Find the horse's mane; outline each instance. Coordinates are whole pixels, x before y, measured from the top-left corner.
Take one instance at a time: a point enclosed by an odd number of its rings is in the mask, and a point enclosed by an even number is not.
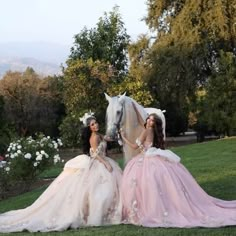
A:
[[[146,120],[147,114],[142,106],[137,103],[136,101],[129,97],[124,96],[124,112],[123,116],[126,118],[122,120],[121,128],[126,131],[125,132],[126,137],[134,144],[136,140],[139,136],[144,128],[143,124],[140,124],[138,120],[138,115],[134,108],[135,105],[137,111],[144,121]],[[123,147],[125,162],[126,163],[134,156],[138,154],[138,150],[135,150],[127,145],[128,144],[123,144]]]

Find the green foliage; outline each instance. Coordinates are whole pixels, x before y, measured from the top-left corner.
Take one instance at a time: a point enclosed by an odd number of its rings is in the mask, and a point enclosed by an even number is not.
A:
[[[232,52],[228,52],[220,51],[220,57],[215,61],[216,66],[215,69],[210,77],[206,87],[202,92],[198,91],[198,98],[195,103],[196,105],[197,122],[195,126],[195,130],[198,131],[200,140],[204,140],[204,135],[214,132],[214,133],[226,135],[228,136],[235,135],[236,131],[236,93],[235,95],[236,87],[236,61],[235,57]]]
[[[146,22],[151,29],[158,32],[158,36],[161,40],[166,38],[166,45],[172,43],[178,42],[183,43],[188,43],[189,46],[201,43],[203,40],[208,43],[216,43],[218,47],[228,45],[232,50],[235,45],[235,36],[234,23],[236,19],[235,3],[234,0],[222,1],[223,0],[209,1],[205,0],[197,1],[192,0],[188,1],[184,0],[176,0],[172,1],[168,0],[147,0],[148,9],[148,13],[146,18]]]
[[[195,87],[196,81],[193,80],[192,74],[194,71],[194,67],[191,63],[191,59],[187,64],[187,53],[182,51],[178,47],[158,48],[158,49],[153,45],[152,51],[148,53],[146,61],[151,63],[151,67],[146,69],[146,74],[147,86],[149,90],[154,101],[153,104],[160,104],[158,108],[166,110],[165,116],[166,114],[167,134],[175,136],[182,132],[186,131],[188,124],[189,98],[193,93]]]
[[[215,61],[220,55],[220,50],[229,51],[233,52],[236,44],[236,32],[234,28],[234,23],[236,19],[236,10],[235,12],[233,1],[224,1],[220,0],[212,1],[204,1],[206,0],[197,1],[193,0],[189,1],[178,0],[172,1],[164,0],[160,1],[154,0],[149,0],[148,3],[149,7],[148,16],[146,20],[150,27],[154,29],[157,33],[157,39],[154,43],[152,48],[156,50],[154,54],[159,56],[161,50],[173,49],[171,53],[173,57],[178,56],[175,60],[180,70],[182,70],[182,74],[189,82],[192,87],[197,86],[201,83],[205,82],[215,69]],[[166,29],[163,34],[162,27],[163,23]],[[172,70],[172,62],[170,68],[172,75],[175,75]],[[188,68],[192,68],[189,74],[188,72]],[[162,68],[163,64],[157,64]],[[191,80],[196,82],[191,84]],[[159,22],[155,20],[159,18]]]
[[[104,122],[105,114],[105,110],[107,105],[105,102],[104,93],[110,85],[109,82],[113,76],[113,72],[109,68],[109,64],[98,61],[94,61],[90,59],[86,61],[82,60],[75,60],[70,62],[70,66],[65,69],[64,74],[64,103],[66,108],[67,116],[63,121],[60,127],[61,132],[62,136],[65,141],[67,146],[72,146],[80,142],[76,139],[80,137],[80,129],[81,125],[79,119],[86,112],[92,110],[95,114],[100,123]]]
[[[221,51],[219,60],[217,62],[216,69],[210,78],[208,84],[207,88],[206,101],[206,106],[209,112],[207,112],[206,120],[209,127],[214,127],[217,132],[223,134],[230,136],[231,135],[236,134],[236,59],[232,52],[225,52]]]
[[[188,116],[188,112],[194,108],[194,103],[196,100],[196,92],[201,85],[206,90],[208,86],[209,78],[216,77],[218,65],[218,61],[221,56],[221,51],[235,53],[236,43],[236,34],[235,25],[236,17],[235,4],[233,0],[225,1],[220,0],[212,1],[200,0],[202,1],[189,0],[191,1],[179,0],[170,1],[168,0],[147,0],[148,11],[145,20],[152,32],[156,34],[156,37],[151,37],[148,44],[142,39],[135,43],[136,55],[141,55],[142,60],[131,60],[132,69],[141,65],[142,70],[141,77],[143,83],[147,84],[148,89],[153,100],[153,104],[160,104],[160,109],[166,109],[168,118],[167,123],[167,129],[169,124],[170,133],[176,133],[173,129],[175,125],[170,126],[175,120],[179,120],[179,125],[184,132],[186,120]],[[169,111],[174,108],[177,113]],[[204,112],[197,111],[199,116]]]
[[[75,60],[71,62],[69,68],[68,66],[64,72],[64,103],[66,107],[68,113],[76,114],[79,112],[82,114],[90,109],[104,110],[104,105],[101,101],[101,96],[104,97],[103,93],[106,89],[109,81],[112,76],[112,72],[109,71],[109,64],[98,61],[94,61],[90,59],[87,61],[79,60]]]
[[[12,136],[14,136],[14,129],[11,127],[9,125],[5,117],[4,110],[4,100],[3,96],[0,95],[0,155],[3,155],[5,152],[7,148],[8,143],[9,143]]]
[[[12,184],[16,182],[22,182],[27,184],[27,187],[30,187],[30,185],[44,170],[57,163],[60,162],[59,150],[58,148],[63,144],[59,138],[57,141],[52,140],[49,136],[47,137],[41,134],[38,135],[36,135],[34,139],[31,136],[27,138],[21,138],[11,143],[10,144],[7,150],[6,159],[6,165],[2,166],[1,171],[5,171],[5,176],[8,175],[8,184]],[[0,182],[6,180],[4,179],[0,181]]]
[[[4,199],[5,194],[7,191],[9,187],[9,178],[8,174],[5,169],[5,165],[6,161],[0,161],[0,201],[3,197]]]
[[[145,60],[145,54],[146,52],[149,48],[149,40],[145,35],[141,35],[136,43],[132,43],[128,48],[129,56],[131,63],[129,68],[129,72],[128,76],[124,79],[124,81],[117,86],[111,89],[118,89],[115,94],[122,93],[126,91],[128,95],[144,106],[148,106],[153,103],[153,98],[148,88],[146,79],[145,78],[145,74],[146,66],[144,58]],[[115,93],[114,92],[110,92],[109,90],[110,94],[114,94]]]
[[[63,119],[63,121],[60,126],[60,132],[63,139],[63,142],[66,147],[75,147],[80,146],[81,139],[81,133],[80,131],[82,127],[82,123],[80,122],[79,115],[73,113],[73,116],[70,112],[70,114],[66,114],[68,115]]]
[[[216,132],[214,128],[214,127],[210,129],[210,128],[207,123],[207,118],[209,111],[206,105],[206,89],[205,89],[202,87],[200,87],[196,93],[196,97],[194,102],[194,106],[191,110],[195,111],[193,112],[194,116],[195,114],[196,120],[192,128],[197,132],[197,138],[198,142],[201,142],[205,140],[205,136],[208,135],[215,134],[216,136]]]
[[[57,127],[63,113],[63,105],[61,104],[60,85],[59,78],[55,77],[40,78],[31,68],[27,68],[24,73],[16,72],[8,72],[0,82],[0,95],[2,95],[4,99],[4,112],[7,121],[14,126],[16,131],[19,136],[25,136],[34,134],[36,132],[43,132],[47,134],[55,136],[58,134]]]
[[[4,101],[2,96],[0,96],[0,125],[1,123],[0,130],[0,134],[1,132],[0,139],[0,155],[4,152],[7,146],[8,137],[6,136],[8,136],[6,130],[6,125],[3,114],[4,114]]]
[[[167,109],[168,109],[165,114],[166,120],[166,132],[168,135],[169,136],[177,136],[181,133],[182,133],[186,131],[188,127],[188,109],[184,107],[178,107],[174,101],[169,103],[164,102],[161,104],[166,104]]]
[[[119,94],[123,94],[125,92],[127,93],[125,94],[131,97],[139,103],[143,105],[144,106],[149,106],[153,101],[152,95],[150,93],[147,87],[147,84],[140,78],[136,78],[129,76],[127,76],[124,80],[123,82],[116,86],[112,87],[108,90],[109,95],[113,96],[114,95],[115,96]]]
[[[112,11],[108,13],[104,13],[104,16],[100,18],[95,28],[89,30],[85,27],[79,34],[75,35],[75,40],[74,45],[71,50],[71,54],[69,57],[68,64],[71,61],[79,59],[84,60],[93,59],[93,61],[99,60],[110,64],[115,71],[118,77],[123,76],[127,71],[127,47],[129,43],[129,37],[124,26],[124,24],[118,11],[118,7],[114,7]]]

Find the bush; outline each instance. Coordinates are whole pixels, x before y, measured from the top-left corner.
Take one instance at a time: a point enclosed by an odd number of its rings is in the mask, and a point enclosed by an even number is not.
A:
[[[58,147],[63,145],[60,139],[56,141],[49,137],[39,134],[34,138],[30,137],[24,138],[19,139],[11,143],[8,148],[5,156],[6,160],[5,164],[0,166],[1,177],[0,185],[4,186],[8,183],[3,183],[3,181],[7,181],[13,184],[16,182],[23,182],[28,189],[32,183],[44,170],[57,163],[61,162],[61,159],[58,153],[59,151]]]
[[[64,146],[69,147],[76,147],[80,146],[82,124],[80,120],[80,116],[77,114],[78,115],[74,115],[68,114],[63,120],[59,128],[60,129],[60,133],[63,139]]]
[[[6,161],[1,161],[0,159],[0,201],[3,198],[8,189],[8,176],[9,166],[7,169],[6,165]]]

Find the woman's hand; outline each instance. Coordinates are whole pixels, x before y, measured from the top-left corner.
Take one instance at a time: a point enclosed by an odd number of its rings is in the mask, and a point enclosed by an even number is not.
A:
[[[111,165],[107,160],[104,164],[108,171],[111,172],[113,171],[113,169]]]
[[[123,129],[121,127],[119,131],[121,138],[122,136],[122,140],[125,136],[125,133]]]
[[[126,146],[126,144],[130,146],[131,148],[136,149],[138,148],[138,145],[136,143],[132,143],[128,138],[126,138],[124,130],[121,128],[119,131],[119,133],[122,139],[122,141]]]
[[[104,138],[105,141],[110,142],[115,141],[109,136],[105,135]]]

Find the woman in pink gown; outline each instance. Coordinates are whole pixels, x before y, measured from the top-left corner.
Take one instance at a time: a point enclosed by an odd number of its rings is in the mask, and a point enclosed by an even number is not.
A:
[[[0,232],[16,232],[26,230],[33,232],[61,231],[70,228],[77,228],[87,226],[93,226],[115,224],[121,223],[121,214],[122,208],[120,192],[120,187],[122,172],[116,162],[106,156],[106,141],[98,132],[99,127],[95,117],[86,116],[84,122],[86,126],[83,130],[84,154],[77,156],[66,163],[63,171],[37,200],[30,206],[24,209],[10,211],[0,215]]]
[[[198,184],[189,172],[180,162],[180,158],[175,154],[169,150],[164,150],[164,144],[161,120],[155,114],[151,114],[147,119],[145,125],[145,129],[137,140],[135,144],[131,142],[125,136],[125,132],[121,130],[121,135],[123,139],[124,145],[129,145],[135,149],[140,148],[140,153],[129,161],[124,170],[121,187],[123,208],[123,215],[124,223],[128,223],[150,227],[219,227],[229,225],[236,225],[236,201],[225,201],[209,196]]]

